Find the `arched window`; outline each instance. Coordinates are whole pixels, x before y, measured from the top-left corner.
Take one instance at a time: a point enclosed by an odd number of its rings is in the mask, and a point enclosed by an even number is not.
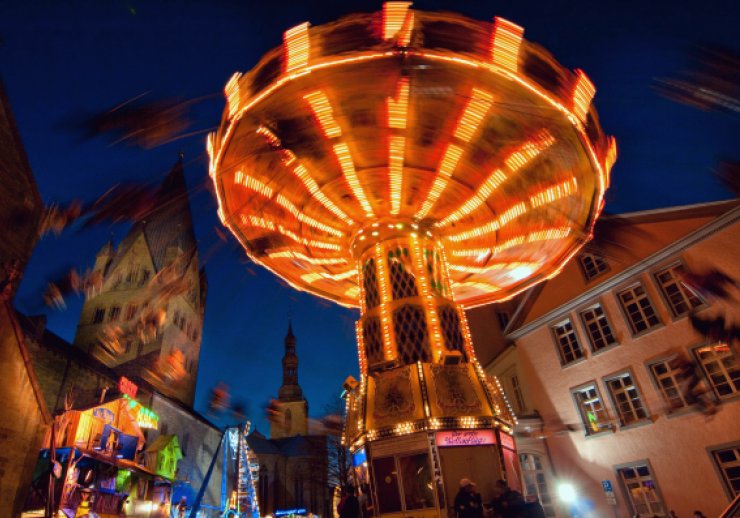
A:
[[[538,499],[544,510],[546,517],[556,517],[554,505],[548,484],[547,477],[541,456],[533,453],[520,453],[519,457],[521,465],[524,490],[524,496]]]

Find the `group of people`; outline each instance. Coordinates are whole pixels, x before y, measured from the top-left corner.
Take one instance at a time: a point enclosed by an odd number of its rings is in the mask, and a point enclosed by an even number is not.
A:
[[[359,494],[352,485],[347,485],[342,488],[341,497],[337,507],[339,518],[368,518],[373,516],[373,511],[372,502],[369,497],[370,488],[367,483],[361,484]]]
[[[496,496],[489,504],[483,504],[481,495],[477,492],[475,483],[466,477],[460,480],[460,488],[456,496],[454,504],[457,518],[484,518],[484,511],[491,510],[495,518],[545,518],[544,510],[538,502],[526,502],[519,492],[510,488],[504,480],[497,480],[496,485]]]

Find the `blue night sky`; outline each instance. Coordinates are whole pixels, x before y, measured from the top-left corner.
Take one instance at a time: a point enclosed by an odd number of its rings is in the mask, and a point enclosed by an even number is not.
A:
[[[234,398],[247,400],[260,430],[268,429],[261,408],[280,386],[280,362],[288,317],[291,313],[300,357],[299,377],[314,417],[322,414],[324,406],[336,397],[347,374],[358,375],[353,323],[358,314],[293,290],[267,272],[247,262],[236,246],[217,246],[215,202],[205,187],[207,180],[204,134],[148,150],[110,144],[104,139],[83,140],[63,125],[72,116],[100,112],[147,91],[152,98],[174,97],[186,99],[212,95],[194,106],[192,130],[205,130],[218,124],[224,105],[222,87],[234,71],[248,71],[265,51],[280,44],[283,31],[306,20],[318,25],[348,13],[381,9],[381,1],[166,2],[110,0],[106,1],[4,1],[0,6],[0,70],[42,198],[48,203],[93,199],[122,179],[157,181],[172,167],[182,149],[201,256],[210,280],[195,409],[204,412],[209,389],[222,379],[229,384]],[[688,66],[688,51],[697,43],[737,46],[738,3],[729,1],[679,2],[647,1],[507,1],[415,2],[416,9],[437,10],[453,9],[482,20],[501,15],[525,27],[525,38],[544,46],[565,66],[584,69],[597,87],[596,103],[605,131],[617,137],[621,155],[613,171],[606,211],[622,212],[730,198],[711,172],[719,157],[738,158],[739,119],[676,104],[655,94],[651,86],[656,77],[674,76]],[[40,297],[45,282],[70,265],[87,268],[102,244],[112,235],[119,241],[127,226],[79,231],[76,227],[41,241],[33,255],[16,304],[22,312],[48,314],[50,329],[70,341],[73,337],[82,301],[72,300],[65,312],[55,312],[41,306]]]

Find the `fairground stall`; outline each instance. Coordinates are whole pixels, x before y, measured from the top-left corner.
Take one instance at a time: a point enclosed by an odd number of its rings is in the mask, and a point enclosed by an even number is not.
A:
[[[226,86],[227,105],[219,130],[208,138],[210,165],[222,221],[241,242],[250,258],[298,288],[361,311],[356,327],[361,380],[348,383],[346,441],[355,456],[357,481],[368,481],[376,512],[382,515],[447,516],[462,477],[475,480],[485,500],[491,499],[495,480],[503,478],[516,488],[519,478],[512,429],[515,419],[496,380],[487,378],[476,359],[464,308],[505,300],[557,274],[590,237],[616,156],[616,142],[603,134],[591,102],[596,90],[584,72],[564,69],[543,49],[524,40],[522,28],[507,20],[478,21],[450,13],[431,13],[413,10],[410,2],[387,2],[379,13],[353,15],[316,28],[305,22],[285,32],[283,45],[266,54],[250,72],[234,74]]]
[[[54,425],[47,434],[39,458],[26,508],[25,516],[42,516],[47,509],[54,516],[96,516],[100,518],[125,516],[136,517],[170,517],[172,484],[178,461],[182,456],[176,436],[160,436],[146,449],[142,428],[156,428],[159,420],[154,413],[129,396],[125,396],[82,410],[69,410],[54,418]]]

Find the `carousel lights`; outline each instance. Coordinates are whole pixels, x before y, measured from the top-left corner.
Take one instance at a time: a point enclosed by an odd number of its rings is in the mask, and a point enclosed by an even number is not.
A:
[[[393,342],[391,338],[391,320],[389,304],[390,302],[390,281],[387,274],[383,249],[379,243],[375,245],[375,261],[377,266],[378,276],[378,280],[380,285],[381,303],[380,307],[381,313],[381,325],[383,333],[384,355],[385,360],[391,360],[395,358],[395,352],[393,348]]]
[[[433,348],[434,360],[438,361],[442,354],[443,343],[441,330],[435,306],[435,302],[428,284],[426,268],[424,268],[422,251],[417,237],[412,235],[411,240],[413,254],[416,265],[416,277],[423,297],[427,315],[429,331],[432,338],[431,343]]]
[[[478,89],[473,89],[472,95],[465,108],[454,133],[454,137],[465,142],[469,142],[479,127],[491,106],[493,102],[493,96],[488,92]]]
[[[232,75],[225,87],[225,92],[229,113],[229,118],[233,118],[240,109],[241,101],[239,81],[243,74],[237,72]]]
[[[285,62],[285,71],[288,72],[307,65],[310,53],[310,39],[308,30],[309,22],[304,22],[284,32],[284,44],[286,57]]]
[[[503,18],[495,17],[493,27],[491,43],[491,59],[492,63],[513,73],[517,73],[518,69],[518,56],[524,32],[523,28]]]
[[[372,218],[374,215],[371,207],[366,197],[357,175],[351,155],[347,144],[342,142],[334,145],[333,149],[349,186],[356,198],[360,203],[365,213],[366,217]]]
[[[358,276],[356,270],[349,270],[338,274],[332,274],[321,272],[314,272],[302,275],[301,280],[309,284],[311,284],[317,281],[338,281]]]
[[[358,361],[360,368],[360,372],[363,376],[367,374],[367,359],[365,346],[364,342],[364,338],[362,334],[361,324],[359,320],[355,322],[355,329],[356,341],[358,345]]]
[[[468,266],[470,265],[451,264],[448,268],[452,271],[457,271],[462,273],[483,274],[496,270],[509,269],[514,269],[524,267],[528,268],[534,271],[540,268],[543,264],[535,262],[502,262],[498,263],[494,263],[483,267]]]
[[[397,215],[400,211],[402,192],[403,168],[405,141],[405,136],[390,136],[389,143],[389,155],[390,185],[391,215]]]
[[[499,218],[483,225],[461,233],[449,236],[448,239],[453,242],[458,242],[488,234],[496,231],[514,219],[520,216],[526,212],[526,203],[520,202],[503,212]]]
[[[410,41],[411,30],[413,26],[413,11],[409,9],[412,4],[410,1],[393,1],[389,2],[385,2],[383,6],[383,39],[388,40],[397,39],[400,46],[407,46]]]
[[[277,232],[293,240],[306,246],[326,249],[340,251],[341,247],[337,244],[304,238],[291,231],[280,224],[276,224],[272,221],[264,218],[250,215],[241,215],[242,223],[255,227]]]
[[[398,129],[405,129],[407,120],[407,110],[409,95],[409,82],[408,78],[403,78],[398,83],[397,91],[395,97],[387,97],[388,124],[389,128]]]
[[[593,84],[587,76],[582,70],[578,69],[576,71],[576,82],[573,94],[573,110],[574,114],[581,122],[585,123],[587,116],[589,107],[595,94],[596,90]]]
[[[334,117],[332,107],[327,97],[322,90],[317,90],[303,96],[303,97],[309,104],[314,115],[318,121],[321,128],[327,138],[333,138],[341,136],[342,132]]]
[[[542,130],[532,140],[527,142],[517,149],[505,159],[505,165],[512,173],[517,171],[526,165],[543,151],[555,143],[555,138],[546,130]]]
[[[532,208],[534,208],[559,200],[576,192],[577,188],[577,179],[574,177],[569,180],[565,181],[543,190],[531,196],[529,201]]]
[[[314,265],[331,265],[346,264],[348,261],[344,258],[321,258],[311,257],[298,251],[286,250],[285,251],[273,252],[268,252],[268,257],[272,259],[277,259],[284,258],[298,260]]]
[[[447,148],[442,159],[436,176],[428,195],[419,212],[415,216],[420,219],[424,218],[435,204],[442,192],[446,186],[448,180],[454,172],[455,168],[461,157],[463,152],[462,148],[451,143]]]

